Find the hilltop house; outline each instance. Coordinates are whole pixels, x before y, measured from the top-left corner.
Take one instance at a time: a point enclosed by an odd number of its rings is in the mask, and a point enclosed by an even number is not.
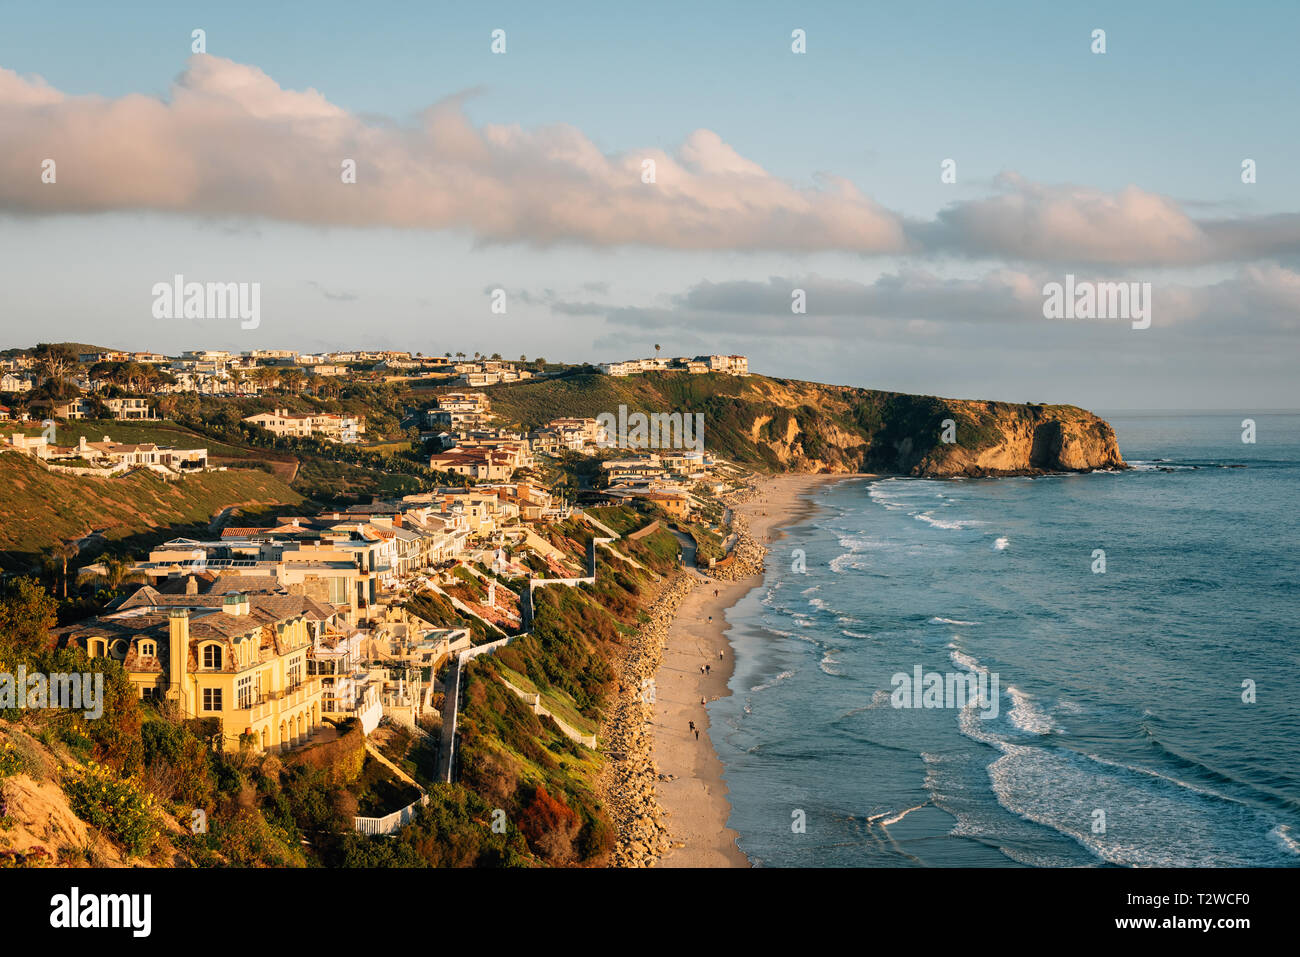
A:
[[[315,640],[336,615],[333,609],[300,595],[166,595],[146,586],[135,593],[114,611],[55,631],[62,643],[80,646],[92,657],[111,657],[120,662],[130,681],[144,699],[173,703],[185,718],[215,718],[220,725],[222,749],[236,752],[244,741],[263,751],[284,750],[306,742],[322,724],[322,681],[309,673],[307,663]]]
[[[112,414],[114,419],[123,421],[132,420],[146,420],[154,418],[147,398],[111,398],[102,400]]]
[[[317,436],[326,440],[347,444],[356,442],[366,429],[364,416],[358,417],[326,413],[316,414],[290,414],[287,409],[277,409],[272,412],[247,416],[242,420],[259,426],[278,436],[303,437]]]

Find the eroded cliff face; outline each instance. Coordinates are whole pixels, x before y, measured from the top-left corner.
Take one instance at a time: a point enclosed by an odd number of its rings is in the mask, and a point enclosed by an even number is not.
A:
[[[1112,426],[1094,414],[1072,406],[1026,406],[1010,404],[948,401],[950,426],[945,433],[955,441],[944,442],[945,434],[913,463],[903,457],[898,463],[907,474],[938,476],[978,476],[1125,468]]]
[[[845,472],[874,471],[932,477],[1020,475],[1125,468],[1112,426],[1096,415],[1076,407],[944,399],[777,380],[764,380],[754,385],[764,400],[782,409],[755,417],[749,438],[785,470],[810,472]]]

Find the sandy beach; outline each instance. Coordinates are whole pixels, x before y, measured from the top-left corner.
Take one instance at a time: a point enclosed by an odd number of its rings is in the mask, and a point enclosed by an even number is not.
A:
[[[651,754],[658,773],[656,795],[668,833],[668,846],[658,862],[664,867],[744,867],[750,863],[736,845],[737,834],[725,826],[730,813],[722,765],[709,736],[709,718],[701,699],[709,701],[728,695],[727,683],[733,671],[732,651],[725,637],[725,611],[763,580],[760,572],[735,581],[717,581],[695,573],[700,580],[681,602],[669,629],[662,660],[657,673]],[[867,476],[819,475],[782,475],[761,479],[756,495],[735,507],[735,516],[754,542],[769,549],[781,538],[781,529],[801,520],[816,507],[805,495],[822,484]],[[698,737],[691,729],[691,721],[699,731]]]

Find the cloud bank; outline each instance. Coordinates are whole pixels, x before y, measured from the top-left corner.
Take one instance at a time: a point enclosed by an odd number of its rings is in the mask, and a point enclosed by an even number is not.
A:
[[[999,176],[989,197],[952,202],[931,221],[910,220],[882,206],[847,180],[824,174],[810,187],[789,183],[738,153],[713,130],[697,129],[672,153],[656,148],[606,154],[573,126],[473,125],[457,97],[438,102],[408,125],[357,115],[332,104],[316,90],[287,91],[256,67],[200,53],[192,57],[165,99],[134,94],[116,98],[66,95],[40,80],[0,68],[0,211],[31,215],[139,210],[206,216],[247,216],[304,224],[464,231],[479,242],[704,250],[820,252],[997,259],[1005,262],[1134,266],[1186,266],[1300,256],[1300,214],[1198,220],[1173,199],[1132,186],[1113,193],[1082,186],[1034,184],[1011,172]],[[48,158],[57,163],[57,183],[41,183],[41,163]],[[341,173],[346,158],[356,162],[356,184],[343,184]],[[654,161],[655,183],[643,182],[644,162]]]

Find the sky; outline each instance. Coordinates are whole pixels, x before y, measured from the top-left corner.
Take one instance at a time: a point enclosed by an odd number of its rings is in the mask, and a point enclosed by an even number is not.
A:
[[[494,4],[0,3],[0,348],[56,339],[143,350],[372,347],[600,362],[645,355],[741,352],[765,375],[958,397],[1075,403],[1096,409],[1295,409],[1300,315],[1300,127],[1297,123],[1296,3],[816,3]],[[153,287],[180,273],[189,281],[260,283],[262,316],[255,329],[224,318],[155,319]],[[1045,318],[1045,287],[1075,281],[1150,284],[1150,327],[1128,317]],[[505,314],[492,312],[493,290],[504,290]],[[343,183],[344,161],[355,161],[356,182]],[[504,31],[504,53],[492,52],[494,30]]]

